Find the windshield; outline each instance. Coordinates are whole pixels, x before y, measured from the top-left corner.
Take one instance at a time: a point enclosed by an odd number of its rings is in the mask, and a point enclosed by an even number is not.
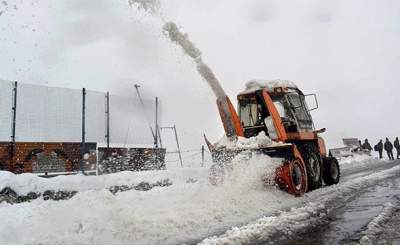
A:
[[[252,127],[261,125],[260,114],[260,105],[254,100],[243,100],[245,101],[241,101],[240,106],[239,105],[240,110],[239,112],[243,127]]]
[[[304,129],[306,130],[313,129],[313,125],[312,121],[311,116],[309,113],[308,108],[305,102],[305,98],[304,95],[300,95],[296,93],[292,93],[286,95],[289,102],[294,115],[297,121],[297,123],[300,129]]]
[[[261,105],[254,99],[247,99],[240,101],[239,108],[239,115],[241,119],[242,125],[245,128],[251,127],[262,126],[264,125],[264,120],[269,114],[269,112],[267,116],[267,112],[263,112],[262,109]],[[286,113],[285,108],[282,101],[282,98],[275,98],[274,97],[273,102],[278,112],[281,117],[285,117]]]

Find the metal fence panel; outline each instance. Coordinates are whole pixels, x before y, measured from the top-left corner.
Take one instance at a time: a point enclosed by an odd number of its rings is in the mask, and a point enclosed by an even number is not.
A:
[[[13,82],[10,81],[0,80],[0,129],[1,127],[0,134],[0,141],[11,141],[11,137],[12,113],[12,96]]]
[[[82,135],[82,90],[50,87],[18,83],[16,142],[80,142]],[[144,109],[138,98],[110,95],[110,141],[111,145],[148,147],[154,145],[149,123],[155,131],[155,102],[151,100],[144,100]],[[86,142],[97,142],[101,145],[106,144],[106,93],[97,92],[86,90]],[[11,141],[13,86],[14,82],[0,81],[0,123],[1,127],[0,134],[0,141]],[[161,125],[161,115],[159,119]]]
[[[86,96],[86,142],[98,142],[102,143],[106,141],[105,137],[106,133],[106,123],[105,104],[106,100],[105,98],[106,94],[98,92],[91,91],[87,91]]]
[[[79,142],[81,139],[81,106],[82,100],[81,91],[69,89],[49,87],[27,84],[18,84],[18,101],[16,135],[16,141],[68,142]]]

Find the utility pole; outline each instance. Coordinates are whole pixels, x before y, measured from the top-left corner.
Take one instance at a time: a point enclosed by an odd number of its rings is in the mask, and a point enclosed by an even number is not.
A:
[[[182,158],[180,146],[179,142],[178,137],[176,126],[175,124],[173,128],[174,128],[174,129],[176,141],[178,150],[179,158],[180,159],[181,167],[183,167],[183,163]]]
[[[183,166],[183,161],[182,157],[181,150],[178,137],[176,125],[172,126],[174,127],[161,127],[161,129],[169,129],[174,131],[176,142],[177,147],[177,151],[172,153],[178,153],[181,166],[182,168]]]
[[[134,86],[136,90],[138,97],[142,107],[143,115],[144,115],[153,138],[154,145],[156,145],[157,138],[156,134],[151,125],[150,121],[146,115],[146,112],[144,103],[139,90],[140,86],[141,85],[135,84],[134,85]],[[158,112],[156,112],[157,114],[158,116]],[[157,122],[156,124],[158,124]],[[157,129],[156,130],[157,132]]]

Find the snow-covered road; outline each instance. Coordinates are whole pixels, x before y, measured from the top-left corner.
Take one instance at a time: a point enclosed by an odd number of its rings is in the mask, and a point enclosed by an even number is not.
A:
[[[251,244],[275,239],[280,235],[289,236],[320,222],[340,203],[347,202],[359,192],[384,180],[400,174],[398,163],[391,163],[368,158],[342,161],[343,180],[339,185],[315,191],[300,198],[295,198],[272,187],[265,187],[261,181],[260,173],[273,170],[277,163],[273,160],[255,156],[248,165],[248,159],[241,159],[234,171],[222,187],[209,186],[207,179],[207,169],[186,169],[154,172],[136,173],[128,172],[99,177],[65,176],[48,179],[41,179],[32,175],[14,175],[0,171],[0,190],[9,187],[19,195],[25,195],[31,192],[42,193],[48,190],[78,191],[71,199],[63,201],[45,201],[41,198],[28,202],[16,204],[0,203],[0,244],[172,244],[201,242],[205,244]],[[147,191],[132,189],[114,194],[108,190],[113,186],[137,186],[144,182],[154,183],[169,180],[172,185],[154,187]]]

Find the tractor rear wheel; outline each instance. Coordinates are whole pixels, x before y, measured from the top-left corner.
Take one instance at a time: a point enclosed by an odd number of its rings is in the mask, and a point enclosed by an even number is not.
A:
[[[336,158],[332,157],[326,157],[328,158],[324,158],[323,171],[323,179],[326,185],[330,186],[331,185],[338,184],[340,180],[340,169],[339,164]]]
[[[302,149],[302,156],[304,160],[306,166],[308,181],[308,191],[311,191],[320,188],[322,185],[322,160],[316,147],[312,146],[308,146]]]

